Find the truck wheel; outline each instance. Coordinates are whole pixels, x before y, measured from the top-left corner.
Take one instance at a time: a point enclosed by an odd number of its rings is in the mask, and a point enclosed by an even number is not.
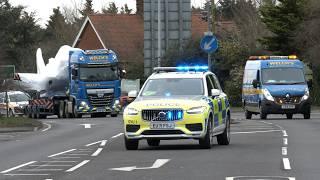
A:
[[[40,119],[40,111],[38,107],[36,110],[36,119]]]
[[[247,119],[251,119],[252,117],[252,112],[251,112],[246,109],[245,112],[245,118]]]
[[[125,146],[127,150],[136,150],[138,149],[139,141],[140,140],[131,139],[127,139],[126,135],[124,138],[125,140]]]
[[[287,119],[292,119],[293,118],[293,114],[286,114]]]
[[[110,116],[113,117],[117,117],[119,115],[116,113],[111,113]]]
[[[64,101],[59,101],[59,112],[58,117],[61,118],[65,118],[64,109]]]
[[[263,111],[262,107],[260,107],[260,119],[267,119],[267,114]]]
[[[33,119],[37,118],[36,117],[35,111],[32,107],[30,111],[31,115],[31,118]]]
[[[64,101],[64,106],[65,104],[64,109],[64,113],[66,118],[71,118],[71,115],[68,111],[68,104],[67,106],[68,101]]]
[[[310,112],[306,113],[303,114],[305,120],[306,119],[310,119]]]
[[[204,149],[210,149],[211,147],[212,138],[213,138],[211,133],[212,129],[212,120],[211,116],[208,120],[208,125],[206,133],[204,138],[200,139],[199,140],[200,147]]]
[[[158,139],[147,139],[147,142],[149,146],[151,146],[155,147],[160,145],[160,140]]]
[[[226,123],[226,127],[223,133],[217,136],[217,141],[219,145],[229,145],[230,141],[230,115],[228,115],[227,118]]]

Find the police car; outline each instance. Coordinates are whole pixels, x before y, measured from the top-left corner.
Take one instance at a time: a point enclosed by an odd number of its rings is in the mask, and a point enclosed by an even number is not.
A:
[[[228,145],[230,141],[230,108],[227,96],[222,90],[216,75],[208,71],[208,67],[204,66],[196,66],[192,67],[159,67],[154,69],[154,73],[147,79],[140,92],[133,91],[129,92],[129,97],[136,98],[133,102],[126,107],[123,114],[125,135],[125,145],[127,150],[137,150],[140,139],[146,139],[149,146],[159,146],[160,140],[183,139],[197,139],[202,148],[210,148],[214,137],[216,136],[219,145]]]

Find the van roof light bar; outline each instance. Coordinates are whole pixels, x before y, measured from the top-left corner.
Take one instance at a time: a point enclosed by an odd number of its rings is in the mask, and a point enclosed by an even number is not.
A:
[[[295,55],[291,55],[287,56],[251,56],[250,55],[249,60],[283,60],[281,59],[286,60],[284,59],[295,60],[299,58]]]

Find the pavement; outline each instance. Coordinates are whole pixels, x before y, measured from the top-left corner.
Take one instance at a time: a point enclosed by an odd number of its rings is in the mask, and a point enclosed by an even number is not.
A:
[[[233,110],[232,117],[235,122],[232,126],[231,144],[227,146],[220,146],[215,142],[211,149],[201,149],[196,140],[183,140],[161,141],[160,147],[149,147],[145,140],[141,141],[137,151],[129,151],[125,150],[123,138],[123,130],[121,116],[114,118],[109,117],[105,118],[57,119],[43,119],[43,123],[47,124],[47,128],[32,132],[0,133],[0,180],[6,180],[79,180],[102,180],[106,179],[110,180],[143,179],[150,180],[174,179],[235,180],[274,180],[292,179],[305,180],[320,180],[320,158],[318,154],[320,147],[320,111],[312,112],[311,120],[305,120],[298,114],[291,120],[286,120],[285,116],[277,115],[268,116],[268,120],[261,121],[254,115],[252,120],[245,120],[242,112]]]

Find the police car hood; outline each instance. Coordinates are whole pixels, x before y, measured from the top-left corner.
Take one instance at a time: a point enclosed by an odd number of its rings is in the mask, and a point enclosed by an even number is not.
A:
[[[265,88],[268,89],[268,90],[272,96],[284,96],[288,94],[291,96],[303,96],[307,87],[307,85],[305,84],[298,84],[296,85],[266,85]]]
[[[129,108],[135,108],[136,110],[149,109],[180,109],[187,110],[193,107],[206,106],[208,105],[207,97],[203,96],[197,96],[189,97],[191,96],[186,97],[178,96],[176,97],[142,97],[138,98],[133,102],[129,105]]]

